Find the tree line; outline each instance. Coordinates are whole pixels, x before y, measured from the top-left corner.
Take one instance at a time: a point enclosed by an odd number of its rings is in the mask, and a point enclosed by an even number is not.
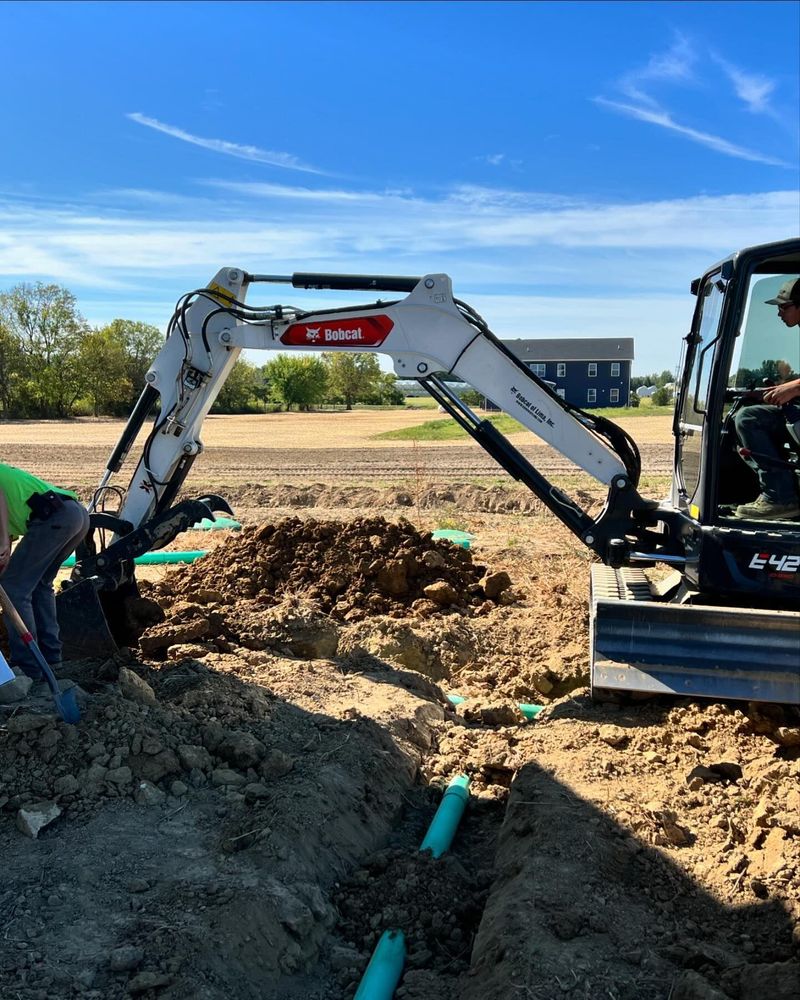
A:
[[[0,419],[62,419],[81,415],[124,416],[129,413],[144,386],[146,372],[165,340],[158,327],[134,320],[116,319],[103,327],[92,327],[80,314],[75,296],[61,285],[40,283],[20,284],[0,295]],[[240,359],[233,368],[214,405],[212,413],[255,412],[284,407],[306,409],[325,404],[352,407],[356,404],[402,404],[403,398],[392,374],[382,372],[376,355],[332,351],[321,355],[279,355],[261,367]]]

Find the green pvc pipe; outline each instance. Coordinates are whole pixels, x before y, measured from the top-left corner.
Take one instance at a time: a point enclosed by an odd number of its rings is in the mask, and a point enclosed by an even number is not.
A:
[[[241,530],[241,523],[233,519],[224,517],[217,517],[213,520],[208,518],[204,518],[200,521],[192,525],[189,530]]]
[[[353,1000],[391,1000],[402,974],[406,955],[404,933],[399,930],[389,930],[384,932],[378,942]]]
[[[174,551],[159,551],[146,553],[134,559],[135,565],[141,565],[190,563],[208,554],[208,550],[191,550],[182,552]],[[75,556],[71,555],[62,563],[62,567],[67,568],[75,565]]]
[[[526,703],[518,703],[517,707],[520,711],[526,720],[532,721],[543,711],[545,706]],[[464,697],[456,694],[450,694],[446,696],[452,705],[456,706],[462,704],[468,700]]]
[[[434,858],[438,858],[449,849],[469,797],[469,776],[460,775],[453,778],[445,792],[420,848],[420,852],[430,848]]]

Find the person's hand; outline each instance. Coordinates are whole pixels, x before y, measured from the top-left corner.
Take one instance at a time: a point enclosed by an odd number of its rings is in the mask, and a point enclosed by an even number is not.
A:
[[[11,556],[11,542],[8,536],[0,536],[0,575],[4,572],[7,566]]]
[[[790,402],[794,399],[800,397],[800,379],[796,379],[777,386],[771,387],[764,392],[764,402],[770,404],[779,406]]]

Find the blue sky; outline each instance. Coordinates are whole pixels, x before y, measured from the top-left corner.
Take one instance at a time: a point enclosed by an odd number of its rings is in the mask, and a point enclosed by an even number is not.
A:
[[[23,281],[54,281],[72,290],[86,319],[97,325],[119,316],[165,326],[180,294],[206,284],[223,265],[276,274],[297,270],[452,275],[457,295],[477,307],[500,337],[634,336],[637,373],[675,367],[691,312],[689,280],[733,249],[800,233],[800,4],[794,2],[652,3],[26,3],[1,3],[0,67],[3,150],[0,156],[0,291]],[[308,293],[276,285],[251,294],[251,301],[316,305],[363,301],[357,294]]]

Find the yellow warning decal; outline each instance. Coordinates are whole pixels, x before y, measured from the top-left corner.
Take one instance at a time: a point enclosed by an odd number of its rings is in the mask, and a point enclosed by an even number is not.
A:
[[[235,295],[229,290],[218,283],[212,282],[207,286],[207,290],[211,293],[212,297],[216,298],[225,303],[230,303],[235,301]]]
[[[700,511],[699,507],[695,504],[690,504],[690,516],[696,519],[700,519]]]

